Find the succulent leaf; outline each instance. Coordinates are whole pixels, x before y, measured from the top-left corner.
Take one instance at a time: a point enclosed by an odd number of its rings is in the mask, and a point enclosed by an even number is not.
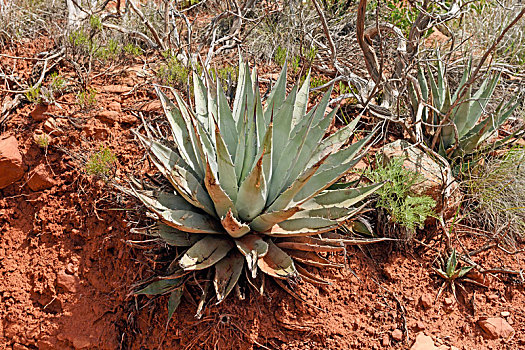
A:
[[[241,274],[244,263],[243,255],[233,251],[228,256],[218,262],[215,266],[214,286],[215,288],[217,299],[217,303],[222,302],[232,290],[236,284]]]
[[[232,241],[220,237],[216,237],[209,235],[199,241],[189,249],[186,252],[182,257],[179,262],[180,267],[185,270],[201,270],[212,266],[224,258],[233,247],[234,245]]]
[[[268,241],[268,252],[262,257],[258,259],[257,263],[261,271],[273,277],[281,279],[287,279],[295,277],[297,274],[293,261],[288,254],[287,254],[273,243],[272,241]]]
[[[251,272],[252,278],[256,278],[257,268],[257,263],[258,259],[265,256],[268,252],[269,247],[267,242],[264,241],[260,236],[251,234],[252,235],[247,235],[235,241],[236,245],[239,250],[244,256],[246,260],[248,268]]]
[[[236,219],[231,210],[229,210],[224,218],[221,219],[221,222],[224,228],[229,235],[234,238],[238,238],[243,236],[249,232],[250,232],[250,227],[246,224],[242,223]]]

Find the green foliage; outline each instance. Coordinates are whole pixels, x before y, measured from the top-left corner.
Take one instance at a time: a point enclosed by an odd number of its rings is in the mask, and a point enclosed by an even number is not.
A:
[[[434,272],[444,279],[444,281],[438,292],[436,299],[438,299],[441,294],[446,287],[449,286],[455,298],[457,299],[456,290],[456,285],[466,292],[465,289],[461,283],[466,282],[482,287],[486,287],[486,286],[476,281],[470,279],[465,276],[475,267],[473,265],[460,267],[460,263],[458,260],[454,247],[445,262],[440,256],[437,260],[438,262],[438,266],[433,268]]]
[[[96,90],[93,88],[88,88],[81,91],[77,94],[77,104],[81,106],[81,108],[86,109],[88,109],[94,107],[97,101],[96,96]]]
[[[100,146],[98,151],[90,155],[90,156],[86,163],[85,168],[87,174],[100,177],[106,177],[110,175],[114,167],[114,164],[116,160],[116,156],[114,154],[108,147]]]
[[[318,51],[316,47],[314,45],[307,50],[302,49],[304,50],[303,54],[308,62],[309,62],[311,65],[314,60],[316,56]]]
[[[38,147],[40,148],[47,149],[49,145],[50,141],[50,140],[49,136],[45,133],[41,133],[43,134],[40,134],[35,137],[35,141]]]
[[[73,31],[69,34],[68,39],[71,44],[76,47],[89,47],[93,46],[91,41],[85,32],[81,29],[78,29]]]
[[[400,28],[407,36],[409,32],[412,25],[416,19],[418,15],[419,11],[404,0],[387,0],[386,4],[389,9],[389,15],[386,20],[399,28]]]
[[[105,61],[117,59],[120,55],[122,49],[117,41],[113,39],[109,39],[106,45],[99,48],[95,51],[95,55],[96,57]]]
[[[50,76],[51,81],[49,87],[53,92],[59,92],[63,90],[66,86],[66,82],[65,79],[56,72],[53,72]]]
[[[101,31],[102,29],[102,23],[100,17],[99,17],[95,15],[91,15],[89,19],[89,23],[92,30],[97,31]]]
[[[169,85],[176,86],[185,86],[188,84],[188,80],[190,73],[190,69],[183,64],[176,56],[175,54],[169,51],[162,53],[166,61],[167,62],[159,67],[159,76],[163,81]]]
[[[321,86],[326,84],[330,81],[329,80],[323,77],[314,76],[312,77],[311,78],[311,87],[313,88]]]
[[[389,213],[393,222],[403,227],[412,233],[417,228],[423,228],[425,220],[430,217],[436,217],[433,209],[436,204],[435,200],[428,196],[419,196],[414,194],[411,188],[424,178],[420,175],[407,169],[403,166],[404,158],[394,158],[385,164],[377,159],[375,169],[369,170],[364,175],[375,182],[387,181],[386,185],[377,191],[378,199],[376,206],[385,210]]]
[[[140,56],[142,53],[143,55],[143,50],[138,46],[131,43],[128,43],[122,47],[122,49],[124,52],[133,56]]]
[[[453,92],[447,78],[444,62],[437,53],[437,79],[435,79],[430,66],[418,68],[418,89],[411,85],[410,94],[412,109],[415,115],[418,107],[418,95],[415,91],[420,90],[423,101],[430,104],[433,108],[423,107],[421,118],[427,124],[423,129],[427,144],[443,156],[449,159],[452,165],[461,165],[461,159],[475,152],[481,144],[497,131],[510,117],[519,104],[516,98],[505,104],[501,102],[493,113],[489,113],[485,120],[481,118],[487,114],[486,110],[499,80],[500,74],[487,75],[476,92],[472,93],[473,87],[467,85],[472,73],[472,59],[467,62],[462,78],[457,89]]]
[[[274,59],[276,63],[283,67],[287,59],[288,56],[288,66],[294,73],[298,71],[300,62],[300,58],[299,56],[295,56],[289,57],[288,54],[287,50],[280,46],[278,46],[275,51],[274,55]]]
[[[236,92],[232,110],[217,81],[201,80],[198,73],[193,74],[195,105],[193,112],[177,93],[172,103],[161,90],[157,91],[173,133],[169,140],[156,140],[151,132],[137,135],[154,165],[173,187],[150,188],[141,186],[139,181],[125,191],[139,199],[159,220],[155,229],[147,229],[144,233],[155,236],[166,245],[178,247],[165,252],[171,261],[166,273],[170,279],[157,278],[136,289],[137,294],[170,294],[168,309],[171,316],[179,303],[186,280],[206,278],[204,291],[214,287],[217,303],[223,301],[244,275],[252,285],[260,285],[262,273],[289,287],[296,278],[315,283],[327,283],[306,270],[303,265],[339,266],[319,256],[316,252],[343,252],[346,244],[377,242],[379,238],[359,239],[330,232],[360,213],[365,205],[365,199],[381,187],[382,183],[356,188],[349,184],[331,188],[362,156],[372,134],[353,144],[346,144],[357,124],[358,118],[328,137],[324,137],[336,114],[336,109],[325,115],[332,89],[326,92],[317,106],[307,112],[310,82],[309,76],[301,86],[295,85],[287,95],[285,67],[266,100],[266,109],[262,105],[257,78],[246,63],[240,62]],[[207,298],[205,293],[199,304],[197,316],[201,316]],[[150,131],[153,127],[145,123],[144,128]]]
[[[41,102],[42,98],[41,97],[41,87],[40,85],[36,85],[30,88],[29,88],[25,95],[28,101],[31,103],[37,104]]]

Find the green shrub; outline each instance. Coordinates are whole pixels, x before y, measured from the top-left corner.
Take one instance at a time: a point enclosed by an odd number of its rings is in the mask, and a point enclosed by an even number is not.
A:
[[[375,182],[387,182],[382,188],[377,191],[378,199],[376,203],[376,207],[388,212],[389,221],[402,227],[406,232],[408,238],[412,237],[417,228],[422,229],[427,218],[436,216],[433,210],[436,204],[435,200],[428,196],[419,196],[412,192],[412,186],[423,180],[423,176],[407,169],[403,166],[404,158],[394,158],[385,164],[381,160],[377,160],[374,169],[366,171],[365,176]]]
[[[90,175],[101,177],[106,177],[110,175],[114,167],[114,164],[116,160],[116,156],[114,154],[108,147],[100,146],[99,150],[95,153],[91,154],[85,165],[86,173]]]
[[[77,103],[80,107],[84,109],[88,109],[94,107],[97,101],[96,96],[96,90],[93,88],[88,88],[81,91],[77,94]]]

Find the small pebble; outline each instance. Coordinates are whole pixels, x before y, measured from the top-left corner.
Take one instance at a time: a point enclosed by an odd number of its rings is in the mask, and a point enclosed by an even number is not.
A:
[[[392,331],[391,335],[393,339],[397,341],[401,341],[403,338],[403,332],[401,330],[397,329],[396,329]]]
[[[500,313],[502,317],[506,317],[510,316],[510,312],[506,311],[504,311]]]

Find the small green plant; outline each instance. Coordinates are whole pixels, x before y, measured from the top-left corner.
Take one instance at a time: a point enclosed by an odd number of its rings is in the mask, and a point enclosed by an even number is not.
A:
[[[438,274],[444,281],[438,292],[436,299],[437,300],[445,289],[449,286],[455,298],[457,299],[456,290],[456,286],[460,287],[466,294],[465,288],[461,283],[467,282],[478,286],[487,287],[481,283],[466,277],[466,276],[475,266],[467,266],[459,267],[459,265],[456,254],[456,250],[453,248],[451,253],[446,262],[444,260],[440,255],[438,258],[438,267],[433,267],[434,272]]]
[[[32,103],[36,104],[40,103],[42,99],[41,96],[41,86],[39,85],[35,85],[27,90],[25,94],[26,97],[29,102]]]
[[[87,161],[85,167],[87,174],[100,177],[105,177],[109,176],[113,169],[116,158],[114,154],[108,147],[100,146],[98,151],[92,154]]]
[[[95,15],[91,15],[89,21],[90,26],[92,30],[97,31],[101,31],[102,29],[102,23],[100,17]]]
[[[122,49],[124,52],[133,56],[140,56],[143,52],[143,50],[138,46],[131,43],[128,43],[122,47]]]
[[[177,86],[186,86],[188,83],[188,79],[190,75],[190,71],[176,56],[176,55],[169,51],[167,51],[162,54],[166,60],[166,63],[162,65],[159,70],[159,75],[161,79],[165,82],[170,85]]]
[[[388,22],[393,24],[402,30],[406,34],[408,34],[411,28],[412,24],[416,19],[419,12],[414,8],[407,2],[403,0],[387,0],[386,4],[389,9],[389,15],[387,18]]]
[[[281,66],[285,66],[284,65],[286,61],[287,53],[285,49],[280,46],[278,46],[275,51],[274,56],[274,58],[275,62]]]
[[[79,106],[84,109],[88,109],[94,107],[97,101],[96,96],[96,90],[93,88],[87,88],[87,89],[80,91],[77,95],[77,102]]]
[[[53,92],[58,92],[63,90],[66,86],[66,82],[64,78],[60,76],[57,72],[53,72],[50,76],[51,81],[49,87]]]
[[[519,249],[516,244],[525,234],[525,147],[515,146],[506,152],[503,156],[495,157],[484,157],[483,161],[478,163],[466,171],[462,185],[467,195],[470,212],[469,218],[488,232],[492,232],[497,239],[499,244],[510,250]]]
[[[317,76],[313,76],[311,79],[311,87],[313,88],[325,85],[326,84],[330,81],[329,80],[325,78]]]
[[[313,46],[309,48],[311,49],[305,50],[304,55],[307,61],[311,64],[314,60],[316,56],[318,51],[316,47],[314,46]]]
[[[46,133],[41,133],[43,134],[40,134],[35,137],[35,141],[38,147],[43,149],[47,149],[48,147],[50,142],[50,138],[49,137]]]
[[[119,42],[114,39],[109,39],[106,45],[101,47],[95,52],[95,56],[104,61],[113,60],[118,58],[122,50],[118,43]]]
[[[91,45],[90,40],[86,34],[83,29],[79,29],[73,31],[69,34],[68,39],[70,43],[71,44],[76,47],[86,47]]]
[[[404,159],[400,157],[391,159],[388,163],[377,159],[375,169],[366,171],[365,176],[375,182],[381,182],[386,181],[385,185],[377,191],[378,198],[376,206],[387,212],[391,222],[395,223],[405,229],[403,236],[409,241],[414,234],[417,228],[423,228],[427,218],[436,216],[433,209],[436,205],[435,200],[429,196],[422,196],[414,194],[412,190],[413,186],[423,179],[422,175],[407,169],[403,166]]]

